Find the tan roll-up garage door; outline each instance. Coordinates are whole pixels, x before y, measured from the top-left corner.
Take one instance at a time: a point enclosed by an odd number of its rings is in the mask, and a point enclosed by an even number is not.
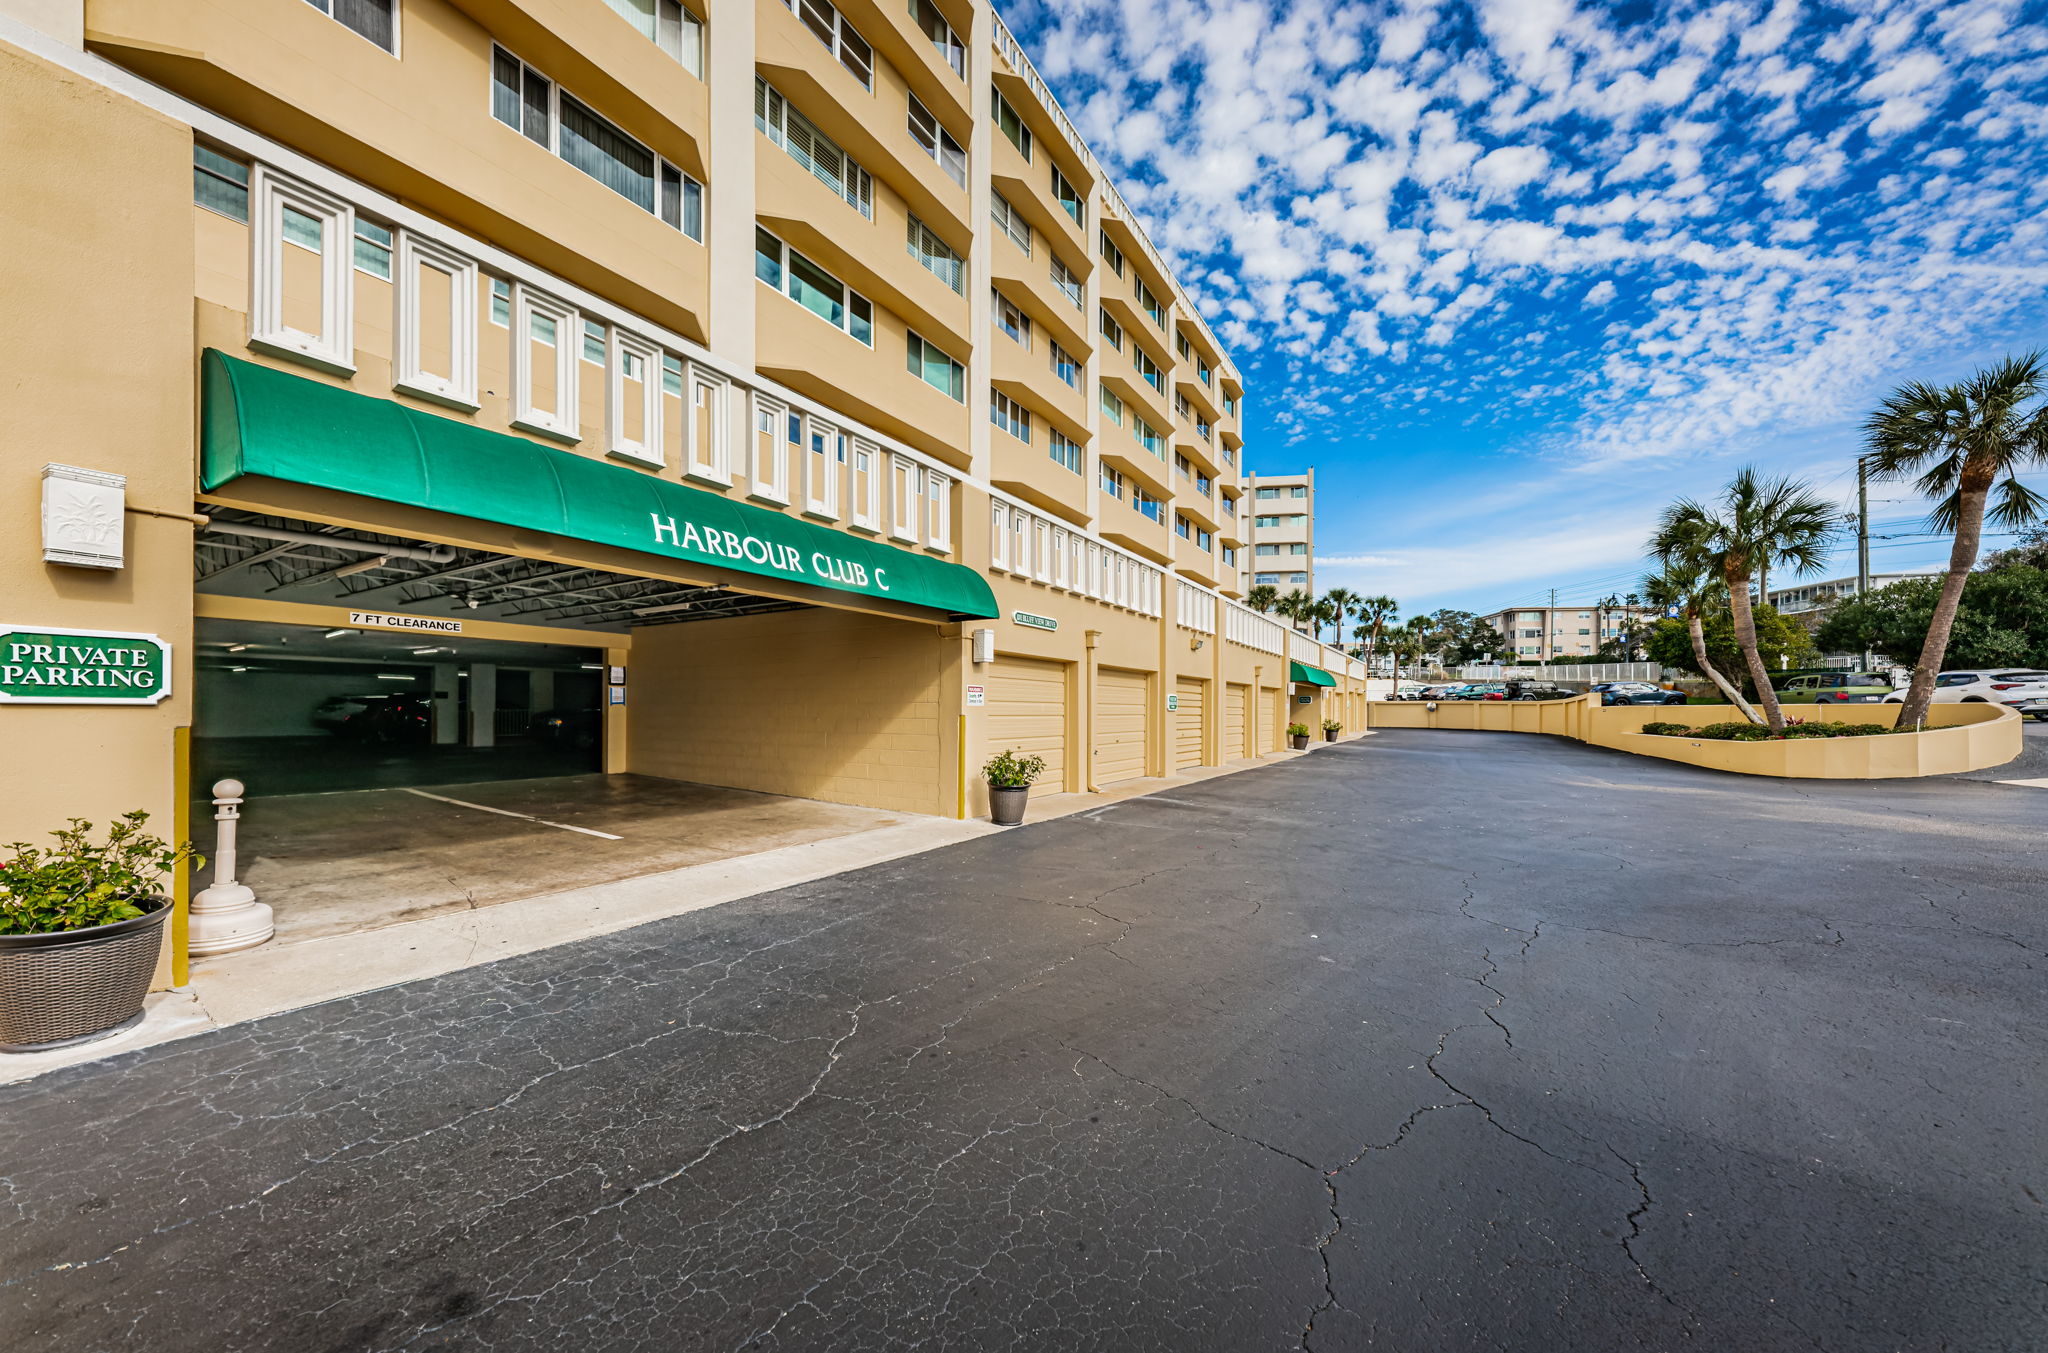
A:
[[[1095,713],[1095,782],[1099,786],[1139,777],[1146,774],[1146,748],[1149,710],[1147,677],[1143,673],[1104,668],[1097,673],[1097,705]]]
[[[988,707],[985,732],[990,755],[1006,750],[1043,757],[1047,767],[1036,782],[1042,793],[1058,793],[1066,790],[1066,755],[1068,678],[1066,663],[1018,657],[999,657],[991,665],[984,680]]]
[[[1232,682],[1226,686],[1221,749],[1221,760],[1227,762],[1244,757],[1246,753],[1246,723],[1250,698],[1249,686]]]
[[[1206,682],[1187,678],[1179,678],[1176,685],[1177,703],[1175,734],[1175,765],[1182,768],[1202,765],[1203,761],[1203,725]]]
[[[1284,698],[1284,692],[1278,689],[1261,687],[1255,716],[1257,754],[1263,755],[1276,750],[1281,724],[1275,721],[1282,712],[1281,702]]]

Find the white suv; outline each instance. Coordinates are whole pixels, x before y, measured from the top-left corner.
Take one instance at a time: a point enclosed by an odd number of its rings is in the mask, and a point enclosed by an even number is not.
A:
[[[2029,669],[1945,671],[1938,674],[1932,699],[1936,703],[1995,703],[2007,705],[2038,720],[2048,721],[2048,671]],[[1902,688],[1885,699],[1885,703],[1902,704],[1906,692]]]

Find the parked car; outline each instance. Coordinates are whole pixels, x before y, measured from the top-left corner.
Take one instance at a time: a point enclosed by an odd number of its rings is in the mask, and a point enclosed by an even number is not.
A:
[[[1469,683],[1444,698],[1463,700],[1506,700],[1508,697],[1506,683],[1494,682],[1485,683]]]
[[[365,742],[418,744],[430,741],[432,720],[430,697],[422,694],[399,693],[369,700],[363,709],[347,718],[339,731],[344,736]]]
[[[1441,683],[1422,687],[1401,697],[1408,700],[1437,701],[1456,698],[1456,693],[1462,690],[1466,683]]]
[[[1556,700],[1573,698],[1583,693],[1574,689],[1546,682],[1510,680],[1506,684],[1507,698],[1515,700]]]
[[[2036,669],[1979,669],[1964,671],[1945,671],[1937,674],[1932,701],[1939,703],[1991,703],[2004,704],[2038,720],[2048,721],[2048,672]],[[1903,704],[1906,690],[1900,688],[1882,698],[1884,703]]]
[[[373,696],[353,696],[335,695],[322,700],[310,716],[314,726],[330,733],[342,733],[349,719],[361,713],[371,704],[384,698],[381,692]]]
[[[1612,682],[1596,684],[1593,688],[1600,693],[1602,706],[1667,705],[1684,705],[1689,699],[1683,691],[1665,689],[1646,682]]]
[[[1780,703],[1805,703],[1828,704],[1851,703],[1878,703],[1892,692],[1892,683],[1881,674],[1836,672],[1795,676],[1778,687]]]

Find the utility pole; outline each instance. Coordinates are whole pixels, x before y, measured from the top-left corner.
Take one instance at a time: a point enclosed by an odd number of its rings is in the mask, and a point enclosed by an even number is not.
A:
[[[1858,501],[1857,551],[1858,561],[1857,594],[1859,601],[1867,596],[1870,590],[1868,482],[1868,456],[1859,455],[1857,462]],[[1862,653],[1862,670],[1867,671],[1874,665],[1874,656],[1867,646]]]

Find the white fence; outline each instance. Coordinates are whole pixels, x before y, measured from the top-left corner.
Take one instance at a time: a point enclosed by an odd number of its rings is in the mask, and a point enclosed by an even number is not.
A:
[[[1604,664],[1570,664],[1534,667],[1504,666],[1497,664],[1468,665],[1459,669],[1459,679],[1471,681],[1514,679],[1556,681],[1577,684],[1622,681],[1658,682],[1663,678],[1663,667],[1653,662]]]
[[[1176,617],[1178,625],[1205,634],[1214,634],[1216,605],[1220,595],[1184,579],[1176,578]]]
[[[1280,624],[1236,602],[1225,602],[1225,637],[1228,641],[1278,656],[1285,652],[1285,628]]]

